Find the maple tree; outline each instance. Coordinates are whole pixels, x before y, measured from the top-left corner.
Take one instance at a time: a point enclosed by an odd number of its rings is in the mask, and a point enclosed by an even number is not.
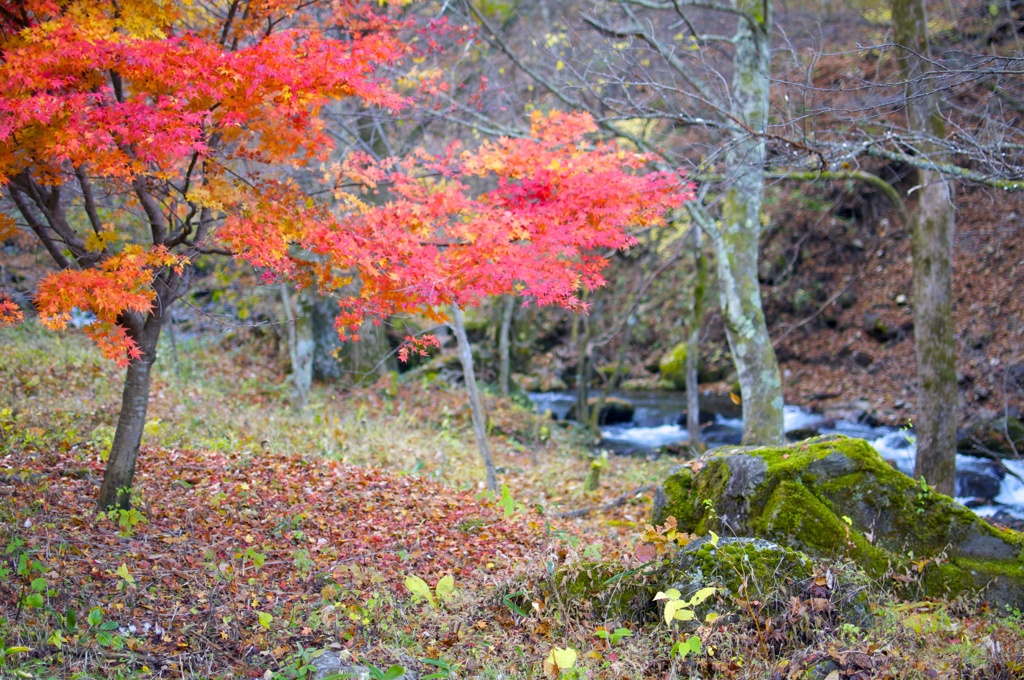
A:
[[[105,355],[127,368],[120,415],[99,498],[99,508],[126,507],[147,410],[150,376],[168,306],[187,292],[196,259],[206,254],[233,255],[260,269],[266,281],[285,280],[330,292],[358,277],[360,293],[340,299],[338,327],[343,336],[363,320],[408,311],[441,318],[444,304],[466,305],[513,289],[538,303],[580,308],[575,296],[580,287],[600,285],[603,259],[592,250],[628,247],[630,227],[654,223],[687,196],[677,173],[640,173],[649,157],[586,139],[596,128],[588,115],[534,114],[530,137],[486,142],[472,151],[453,145],[441,156],[420,152],[405,159],[378,162],[358,154],[321,172],[335,203],[314,199],[288,173],[324,162],[331,145],[321,114],[325,104],[346,97],[397,110],[404,100],[376,74],[379,67],[408,55],[412,48],[398,34],[413,27],[382,8],[348,0],[290,3],[279,0],[204,8],[142,0],[127,2],[4,1],[0,7],[0,78],[8,85],[0,98],[0,184],[26,226],[46,248],[59,270],[41,281],[35,302],[45,327],[64,329],[74,308],[93,312],[97,320],[86,331]],[[21,313],[7,298],[0,301],[0,318],[9,324]],[[367,192],[384,192],[385,201],[366,202]]]

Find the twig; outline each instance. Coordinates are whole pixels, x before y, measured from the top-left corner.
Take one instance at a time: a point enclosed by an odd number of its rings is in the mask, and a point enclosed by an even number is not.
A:
[[[652,490],[656,487],[653,483],[641,486],[602,505],[579,509],[558,514],[556,517],[561,518],[577,518],[586,516],[594,512],[605,511],[624,504],[634,497]]]

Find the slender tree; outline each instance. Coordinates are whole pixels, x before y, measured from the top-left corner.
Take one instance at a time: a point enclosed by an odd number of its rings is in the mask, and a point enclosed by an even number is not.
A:
[[[917,170],[916,208],[911,216],[911,237],[913,260],[913,290],[917,376],[917,454],[914,475],[925,479],[941,493],[953,496],[955,489],[956,420],[957,407],[956,351],[952,310],[952,271],[955,216],[952,181],[934,168],[922,167]],[[926,8],[923,0],[892,0],[892,14],[901,76],[906,84],[906,115],[909,132],[924,133],[915,143],[916,150],[931,162],[942,163],[944,155],[940,147],[928,139],[945,139],[945,120],[939,108],[939,99],[925,76],[930,69]]]

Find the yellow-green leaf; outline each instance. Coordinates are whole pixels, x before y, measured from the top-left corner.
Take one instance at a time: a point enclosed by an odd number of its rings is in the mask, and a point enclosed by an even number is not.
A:
[[[436,587],[436,594],[438,599],[443,602],[450,601],[454,596],[455,592],[454,579],[450,573],[440,579]]]
[[[680,597],[680,593],[677,589],[671,588],[664,592],[658,592],[654,599],[655,601],[662,600],[678,600]]]
[[[135,579],[131,576],[125,563],[121,563],[123,564],[115,571],[116,575],[120,577],[130,584],[135,584]]]
[[[423,599],[429,602],[432,606],[436,607],[436,602],[429,586],[422,578],[414,575],[410,575],[405,580],[405,585],[413,595],[415,600]]]
[[[694,606],[701,604],[709,597],[718,590],[714,587],[706,587],[697,591],[689,600],[689,605]]]

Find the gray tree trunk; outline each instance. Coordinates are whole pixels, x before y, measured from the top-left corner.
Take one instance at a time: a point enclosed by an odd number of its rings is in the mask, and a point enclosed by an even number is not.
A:
[[[734,136],[726,156],[728,190],[722,200],[722,218],[719,226],[709,232],[716,252],[721,302],[727,337],[739,378],[743,408],[744,431],[743,443],[749,445],[782,444],[784,440],[781,376],[764,317],[758,278],[758,256],[761,227],[760,218],[764,186],[765,143],[762,137],[739,130]],[[770,49],[772,4],[770,0],[735,0],[736,9],[744,15],[737,20],[732,87],[732,113],[755,133],[765,131],[768,121]]]
[[[297,302],[302,293],[296,296],[294,305],[286,283],[281,286],[283,306],[285,310],[288,333],[292,389],[291,404],[294,411],[303,411],[307,405],[313,376],[314,339],[312,332],[312,322],[309,314],[302,313],[302,305]]]
[[[918,443],[914,477],[923,477],[942,494],[953,495],[955,490],[956,416],[957,397],[956,356],[952,311],[952,265],[955,216],[952,183],[937,171],[925,169],[918,172],[917,206],[911,219],[912,239],[915,343],[918,385],[916,434]],[[902,79],[907,83],[906,105],[909,128],[925,137],[945,138],[945,126],[936,97],[922,77],[930,69],[926,10],[923,0],[893,0],[892,9],[896,43],[904,47],[898,58]],[[939,162],[937,145],[925,139],[914,146],[933,161]]]
[[[157,357],[157,346],[162,326],[162,315],[156,312],[147,317],[144,322],[138,320],[141,332],[132,334],[142,353],[141,358],[131,362],[126,370],[120,412],[97,503],[98,511],[105,511],[112,508],[127,509],[131,507],[131,491],[139,449],[146,421],[152,369]]]
[[[687,427],[690,447],[696,450],[701,444],[699,408],[699,385],[698,376],[699,354],[699,341],[703,322],[704,302],[707,274],[707,263],[703,253],[700,228],[694,224],[691,228],[696,266],[696,278],[693,295],[693,307],[687,343],[686,386],[687,398]]]
[[[504,397],[509,397],[510,363],[510,341],[513,315],[515,304],[515,295],[505,295],[502,300],[502,314],[499,332],[499,345],[498,349],[499,359],[499,386],[500,394]]]
[[[457,338],[460,360],[462,364],[475,435],[480,453],[485,466],[487,488],[493,492],[497,492],[497,484],[496,471],[487,435],[486,417],[479,394],[475,376],[471,347],[466,333],[464,315],[458,306],[452,305],[452,327]]]
[[[317,295],[314,291],[309,291],[302,296],[301,315],[308,317],[311,325],[310,331],[314,345],[312,360],[312,378],[323,382],[350,381],[359,384],[372,383],[383,374],[396,368],[394,360],[389,356],[391,349],[383,325],[377,325],[367,319],[359,328],[359,341],[341,341],[333,322],[339,310],[334,298]]]

